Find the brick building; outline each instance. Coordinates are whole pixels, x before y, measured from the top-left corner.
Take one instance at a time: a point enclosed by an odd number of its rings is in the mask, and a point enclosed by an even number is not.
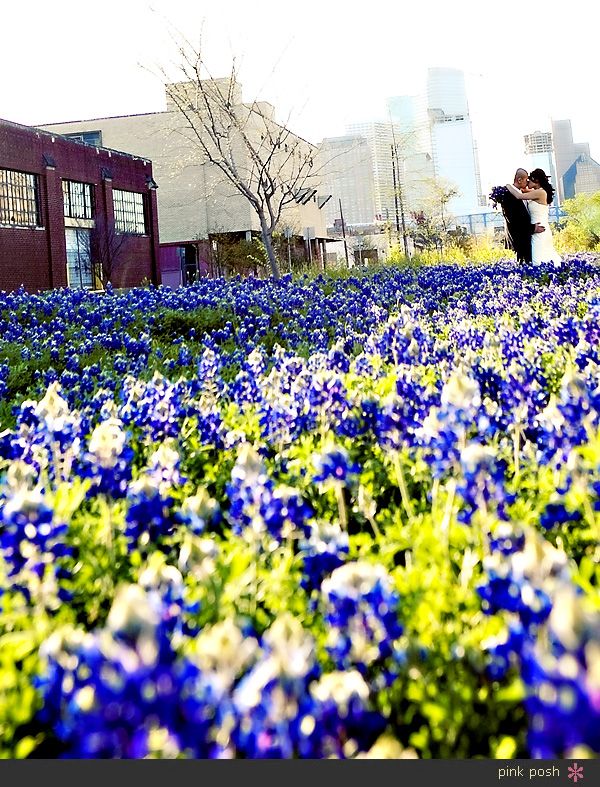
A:
[[[0,119],[0,289],[11,290],[24,286],[27,291],[34,291],[67,286],[90,289],[99,288],[109,280],[115,288],[139,285],[144,279],[157,283],[159,246],[156,189],[150,160],[69,139],[57,134]]]
[[[196,83],[182,82],[166,86],[166,111],[47,124],[41,126],[46,130],[95,144],[128,151],[151,160],[160,186],[158,196],[161,246],[160,253],[161,282],[169,286],[179,286],[206,274],[219,275],[214,249],[220,238],[250,241],[261,236],[260,222],[248,199],[233,186],[216,165],[207,162],[170,94],[173,90],[182,96],[189,95],[199,114],[204,111],[196,96]],[[290,235],[282,256],[287,256],[287,247],[295,258],[324,259],[327,230],[323,208],[329,196],[324,194],[316,171],[299,184],[296,199],[286,205],[282,213],[279,230]],[[256,147],[266,133],[277,139],[282,127],[276,121],[274,107],[266,102],[243,103],[241,84],[226,78],[222,80],[207,80],[210,89],[225,91],[242,115],[248,115],[244,131]],[[293,172],[295,159],[288,151],[297,152],[298,159],[318,150],[315,146],[290,132],[278,150],[282,171]],[[248,149],[239,136],[233,133],[230,142],[233,157],[240,172],[252,173],[253,167]]]

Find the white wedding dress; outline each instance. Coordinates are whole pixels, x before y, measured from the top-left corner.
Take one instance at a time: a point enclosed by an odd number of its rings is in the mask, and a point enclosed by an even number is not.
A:
[[[557,267],[562,261],[561,255],[555,249],[549,222],[549,206],[538,203],[532,200],[527,200],[526,203],[530,213],[532,223],[538,223],[544,227],[545,231],[532,234],[532,262],[537,264],[553,262]]]

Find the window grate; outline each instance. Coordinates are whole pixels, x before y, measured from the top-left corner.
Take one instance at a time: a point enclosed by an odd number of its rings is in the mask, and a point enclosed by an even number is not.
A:
[[[73,181],[63,180],[62,184],[63,188],[64,214],[65,217],[78,219],[93,219],[93,209],[92,188],[91,184]]]
[[[146,222],[144,202],[144,195],[140,193],[118,190],[113,190],[113,195],[115,222],[115,228],[117,232],[137,234],[146,234]]]
[[[17,226],[42,226],[39,193],[38,175],[6,169],[0,169],[0,224],[5,224]]]

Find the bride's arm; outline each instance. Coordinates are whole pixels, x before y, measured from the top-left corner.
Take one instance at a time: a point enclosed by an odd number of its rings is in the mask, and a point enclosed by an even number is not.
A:
[[[531,190],[526,192],[522,192],[513,185],[511,184],[506,184],[506,186],[511,193],[518,199],[525,200],[535,200],[539,198],[544,192],[544,190],[540,188]]]

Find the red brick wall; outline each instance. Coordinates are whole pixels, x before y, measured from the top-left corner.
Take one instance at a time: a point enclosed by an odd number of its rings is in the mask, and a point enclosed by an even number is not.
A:
[[[113,221],[112,188],[144,193],[147,204],[149,235],[130,237],[112,280],[114,287],[136,286],[146,279],[158,283],[158,221],[156,191],[148,189],[147,178],[152,176],[151,162],[116,152],[90,146],[50,133],[0,120],[0,167],[32,173],[39,175],[41,210],[43,228],[17,228],[0,226],[0,289],[9,290],[23,286],[30,291],[67,286],[65,231],[63,212],[62,178],[94,184],[96,217],[102,226],[109,226]],[[109,170],[112,180],[102,180],[102,169]],[[50,157],[56,166],[51,168],[44,163],[44,156]]]

